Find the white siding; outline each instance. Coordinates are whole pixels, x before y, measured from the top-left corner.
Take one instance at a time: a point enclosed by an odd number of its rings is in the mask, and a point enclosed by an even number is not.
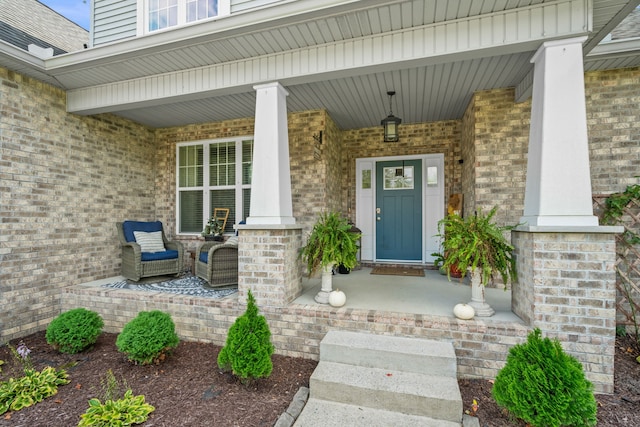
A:
[[[136,0],[94,0],[94,19],[93,46],[127,38],[136,36],[137,20],[137,4]]]
[[[281,2],[284,0],[231,0],[231,14],[262,6],[275,3]]]

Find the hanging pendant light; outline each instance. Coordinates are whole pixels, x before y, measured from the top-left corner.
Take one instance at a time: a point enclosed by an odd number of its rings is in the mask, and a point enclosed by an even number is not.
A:
[[[389,115],[381,121],[381,124],[384,128],[384,142],[395,142],[399,141],[399,136],[398,132],[399,124],[403,121],[399,118],[394,116],[392,112],[392,98],[394,94],[395,96],[395,91],[388,91],[387,94],[389,98]]]

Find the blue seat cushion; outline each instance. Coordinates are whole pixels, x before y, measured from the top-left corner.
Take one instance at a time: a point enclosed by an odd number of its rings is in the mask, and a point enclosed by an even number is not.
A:
[[[167,250],[160,252],[141,252],[141,261],[148,261],[165,260],[178,258],[178,250]]]
[[[133,232],[135,231],[152,232],[161,231],[163,230],[162,223],[159,221],[148,222],[138,221],[123,221],[123,230],[126,242],[136,242],[135,237]]]
[[[205,265],[208,261],[208,251],[202,251],[201,253],[200,251],[199,259],[200,261],[205,263]]]

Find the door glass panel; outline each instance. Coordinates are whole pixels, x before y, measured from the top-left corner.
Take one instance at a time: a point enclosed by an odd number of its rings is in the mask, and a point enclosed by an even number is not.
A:
[[[366,170],[362,170],[362,189],[371,189],[371,171],[372,170],[368,169]]]
[[[384,190],[391,190],[414,189],[414,173],[413,166],[401,166],[397,167],[384,167],[383,172],[384,176],[383,185]]]
[[[438,182],[437,177],[438,168],[434,166],[430,167],[427,167],[427,185],[430,186],[437,186]]]

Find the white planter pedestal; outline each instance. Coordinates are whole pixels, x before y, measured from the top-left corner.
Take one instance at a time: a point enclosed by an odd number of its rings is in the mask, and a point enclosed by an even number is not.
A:
[[[334,266],[330,265],[323,268],[322,272],[321,281],[321,289],[318,293],[314,298],[317,303],[324,304],[329,304],[329,295],[332,290],[332,283],[333,267]]]
[[[470,302],[468,304],[472,306],[475,310],[475,317],[489,317],[495,314],[495,310],[491,306],[485,302],[484,289],[485,288],[481,283],[481,273],[479,269],[477,269],[470,275],[471,283],[472,297]]]

